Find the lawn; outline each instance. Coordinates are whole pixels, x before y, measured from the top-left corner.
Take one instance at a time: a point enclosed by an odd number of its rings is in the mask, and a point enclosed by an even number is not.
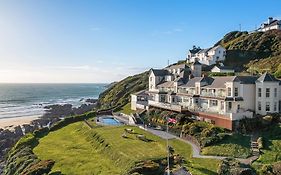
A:
[[[130,115],[132,113],[134,113],[134,110],[131,109],[131,103],[127,103],[125,106],[121,107],[121,110],[117,111],[128,115]]]
[[[51,172],[61,171],[64,174],[123,174],[129,170],[133,166],[135,162],[143,160],[164,158],[166,155],[166,142],[162,139],[138,128],[126,126],[114,127],[109,126],[105,127],[99,127],[91,129],[82,122],[78,122],[67,126],[57,131],[53,132],[39,140],[39,145],[32,151],[42,160],[52,159],[56,162]],[[175,150],[176,153],[184,157],[186,161],[186,165],[193,174],[201,175],[206,174],[216,174],[216,171],[219,161],[208,159],[199,159],[191,158],[191,146],[178,140],[171,140],[170,143]],[[134,129],[136,133],[145,135],[152,142],[144,142],[136,138],[136,134],[129,134],[127,139],[121,137],[122,134],[125,128],[130,128]]]
[[[250,142],[250,138],[249,136],[245,136],[238,134],[234,134],[232,135],[226,136],[222,141],[211,146],[206,147],[202,149],[202,154],[206,155],[210,155],[225,156],[231,157],[246,158],[250,156],[251,155]]]

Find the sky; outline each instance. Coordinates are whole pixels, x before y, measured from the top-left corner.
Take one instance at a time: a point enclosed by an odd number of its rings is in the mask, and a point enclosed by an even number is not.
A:
[[[128,76],[142,72],[151,68],[161,68],[167,66],[168,62],[173,63],[185,59],[188,50],[194,45],[204,48],[212,46],[228,32],[238,30],[241,23],[241,29],[250,31],[256,28],[270,16],[281,19],[281,0],[225,0],[202,0],[198,1],[176,0],[45,0],[0,0],[0,82],[5,83],[107,83],[120,80]]]

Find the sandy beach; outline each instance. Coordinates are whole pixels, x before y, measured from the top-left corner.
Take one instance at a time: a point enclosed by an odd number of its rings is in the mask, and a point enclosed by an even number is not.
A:
[[[31,121],[36,119],[40,117],[38,116],[30,116],[26,117],[22,117],[12,118],[1,119],[0,117],[0,128],[6,129],[10,128],[14,128],[12,127],[25,124],[29,124]]]

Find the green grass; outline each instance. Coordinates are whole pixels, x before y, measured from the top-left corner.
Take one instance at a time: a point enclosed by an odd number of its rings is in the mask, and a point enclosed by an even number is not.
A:
[[[39,145],[34,148],[34,153],[42,160],[52,159],[56,162],[51,172],[61,171],[64,174],[123,174],[129,170],[133,166],[135,162],[144,160],[165,158],[166,154],[166,142],[162,139],[138,128],[126,126],[114,127],[99,127],[91,129],[82,122],[78,122],[65,127],[57,131],[53,132],[39,140]],[[216,174],[216,171],[219,161],[207,159],[199,159],[191,158],[191,146],[178,140],[171,140],[170,142],[176,152],[184,157],[187,163],[185,165],[195,174],[201,175],[206,174]],[[120,137],[124,131],[124,128],[130,128],[134,129],[136,133],[143,134],[149,139],[153,141],[149,142],[144,142],[137,139],[135,134],[129,134],[127,139]]]
[[[249,136],[245,136],[238,134],[234,134],[230,136],[228,136],[220,142],[214,145],[206,147],[202,149],[202,154],[207,155],[211,155],[224,156],[233,157],[246,158],[250,156],[251,155],[250,144],[250,138]]]
[[[125,106],[121,107],[121,110],[117,111],[128,115],[130,115],[132,113],[134,113],[134,110],[131,109],[131,103],[127,103]]]
[[[220,160],[212,159],[193,158],[192,157],[192,150],[191,146],[179,140],[174,139],[170,141],[170,145],[176,150],[174,151],[184,157],[185,161],[186,161],[186,165],[191,172],[193,174],[200,175],[204,175],[206,174],[211,175],[215,175],[217,171],[218,166],[220,162]]]
[[[270,146],[266,149],[262,150],[263,154],[259,157],[258,162],[263,162],[261,163],[269,164],[279,161],[281,161],[281,140],[269,140],[269,142]]]

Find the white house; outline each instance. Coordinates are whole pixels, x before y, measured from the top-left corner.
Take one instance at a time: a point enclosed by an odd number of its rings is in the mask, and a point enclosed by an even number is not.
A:
[[[187,57],[187,63],[192,63],[196,61],[197,60],[202,64],[208,65],[212,65],[218,63],[216,62],[221,62],[225,60],[226,53],[226,49],[224,48],[220,45],[205,49],[196,48],[196,49],[194,48],[188,52]]]
[[[190,113],[195,116],[200,120],[210,122],[218,126],[232,130],[238,121],[246,117],[250,118],[254,116],[254,113],[264,115],[268,113],[279,113],[281,110],[281,81],[276,79],[271,75],[267,73],[264,74],[259,77],[253,76],[233,76],[211,77],[199,76],[193,76],[193,72],[199,73],[201,64],[193,64],[193,67],[188,67],[185,65],[177,65],[162,69],[151,69],[149,76],[149,89],[145,93],[141,92],[132,95],[132,109],[140,108],[144,109],[142,105],[144,100],[147,107],[154,107],[184,113]],[[199,70],[193,70],[194,68]]]
[[[211,72],[218,73],[234,73],[235,72],[234,69],[226,66],[214,66],[211,70]]]
[[[261,24],[260,28],[257,29],[257,31],[261,31],[264,32],[270,30],[275,30],[273,29],[281,30],[281,20],[275,19],[274,19],[271,17],[269,17],[267,22],[265,22]]]
[[[258,114],[265,115],[268,113],[273,113],[280,112],[281,104],[280,100],[281,100],[280,88],[281,82],[271,75],[266,73],[261,76],[261,77],[257,79],[256,84],[256,113]]]

